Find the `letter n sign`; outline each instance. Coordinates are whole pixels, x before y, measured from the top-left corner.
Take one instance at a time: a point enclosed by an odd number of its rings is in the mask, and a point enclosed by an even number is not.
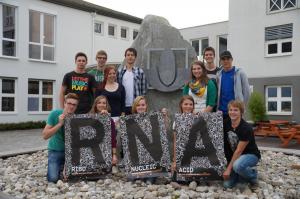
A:
[[[166,129],[165,129],[163,117],[161,113],[154,112],[152,113],[146,113],[123,116],[120,119],[120,129],[123,149],[124,153],[124,157],[125,169],[127,175],[131,177],[146,177],[163,175],[167,175],[167,172],[170,165],[170,158],[168,146],[168,141],[166,135]]]
[[[186,114],[176,114],[175,117],[176,150],[176,176],[177,180],[199,180],[203,181],[212,180],[221,180],[224,169],[226,165],[226,161],[224,153],[223,134],[223,123],[221,111],[216,113],[201,113],[200,115]]]
[[[97,178],[111,170],[111,161],[112,157],[111,150],[111,121],[109,116],[105,115],[97,115],[81,114],[79,115],[73,115],[66,118],[65,127],[65,156],[66,174],[69,179],[74,179],[78,178],[85,179],[93,179]]]

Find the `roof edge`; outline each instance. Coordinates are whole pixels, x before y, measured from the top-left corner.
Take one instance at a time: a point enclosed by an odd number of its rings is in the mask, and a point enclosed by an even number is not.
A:
[[[42,0],[42,1],[59,5],[84,11],[89,12],[93,12],[98,14],[99,15],[105,16],[130,22],[138,24],[141,24],[143,19],[117,11],[104,7],[88,2],[80,0]]]

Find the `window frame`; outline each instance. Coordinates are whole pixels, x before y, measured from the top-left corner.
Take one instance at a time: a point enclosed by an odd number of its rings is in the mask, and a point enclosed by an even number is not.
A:
[[[56,35],[57,15],[49,12],[46,12],[33,9],[29,9],[28,14],[28,21],[30,25],[30,23],[30,12],[34,12],[39,13],[40,21],[40,36],[39,34],[40,39],[40,43],[30,41],[30,26],[28,28],[29,33],[28,38],[28,60],[33,61],[43,62],[50,63],[56,63]],[[45,44],[44,41],[44,36],[45,38],[44,31],[45,19],[45,15],[48,15],[53,16],[53,24],[54,22],[53,29],[53,44]],[[40,59],[32,58],[30,58],[30,45],[35,45],[40,47]],[[48,60],[44,59],[44,47],[48,47],[53,48],[53,60]]]
[[[27,110],[28,114],[48,114],[54,109],[55,105],[54,95],[55,91],[55,80],[36,79],[35,79],[29,78],[27,82]],[[29,94],[28,91],[29,85],[29,81],[38,81],[39,83],[39,93],[37,94]],[[29,106],[28,106],[30,96],[31,97],[38,98],[39,104],[38,102],[39,108],[38,106],[38,111],[29,111]],[[43,102],[43,98],[52,98],[52,109],[49,111],[43,111],[42,108]],[[43,82],[51,82],[52,84],[52,95],[47,94],[43,94]]]
[[[293,53],[293,40],[292,38],[288,38],[286,39],[279,39],[275,40],[265,41],[265,57],[272,57],[285,56],[292,55]],[[292,47],[291,48],[291,52],[282,52],[282,43],[286,43],[284,42],[291,42]],[[268,46],[271,44],[277,44],[277,53],[271,54],[268,53]]]
[[[0,56],[1,58],[18,59],[18,53],[19,55],[18,48],[18,9],[17,5],[13,5],[8,3],[5,1],[4,2],[0,2],[0,38],[1,42],[0,49]],[[3,37],[3,5],[11,7],[15,9],[14,11],[15,13],[14,17],[15,17],[14,21],[15,21],[14,27],[15,33],[15,37],[14,39],[6,38]],[[15,42],[15,56],[3,55],[3,45],[2,47],[3,41]]]
[[[281,86],[275,85],[271,85],[273,86],[266,86],[265,89],[265,99],[266,111],[268,115],[293,115],[293,89],[292,85],[279,85]],[[291,89],[291,97],[282,97],[281,94],[281,88],[284,87],[290,87]],[[290,112],[286,112],[282,111],[281,102],[285,102],[287,101],[291,103],[291,110]],[[277,90],[277,97],[268,97],[268,88],[276,88]],[[268,108],[268,102],[277,102],[277,111],[269,111]]]
[[[208,40],[208,45],[206,46],[210,46],[209,43],[209,37],[203,37],[196,39],[192,39],[190,40],[191,46],[193,41],[198,41],[199,49],[199,53],[197,54],[198,60],[203,60],[204,56],[203,57],[203,52],[201,52],[205,49],[202,49],[202,44],[203,40]]]
[[[120,38],[124,40],[129,40],[129,28],[124,26],[121,26],[120,29]],[[125,30],[126,32],[126,37],[122,37],[122,30]]]
[[[132,39],[135,40],[139,33],[140,32],[136,29],[133,29],[132,34]],[[137,32],[137,34],[135,38],[134,37],[134,33]]]
[[[295,0],[295,6],[293,7],[288,8],[284,8],[284,0],[281,0],[281,2],[280,9],[272,11],[271,12],[270,4],[271,6],[271,1],[279,1],[277,0],[268,0],[267,3],[267,14],[271,14],[281,12],[292,10],[297,9],[299,5],[299,1],[298,3],[299,0]]]
[[[94,32],[96,35],[100,35],[103,36],[105,31],[104,24],[104,22],[96,20],[94,22]],[[95,26],[96,24],[100,24],[101,26],[101,32],[100,33],[95,31]]]
[[[107,35],[112,38],[117,38],[117,25],[113,24],[108,24],[107,32],[108,31],[107,33],[109,34]],[[109,26],[114,27],[114,35],[110,35],[109,32],[109,27],[111,27]]]
[[[0,77],[0,115],[7,114],[16,114],[17,112],[17,78],[11,77]],[[2,111],[2,97],[14,97],[14,111]],[[16,91],[12,94],[13,93],[2,93],[2,80],[5,79],[14,80],[14,91]]]

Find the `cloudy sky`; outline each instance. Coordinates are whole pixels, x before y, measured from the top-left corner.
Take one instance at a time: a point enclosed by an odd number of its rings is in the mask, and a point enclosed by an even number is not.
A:
[[[177,28],[183,28],[195,26],[228,20],[228,14],[229,0],[188,0],[184,1],[172,0],[146,0],[148,1],[140,0],[85,0],[95,4],[132,15],[137,17],[144,18],[147,14],[151,14],[165,17],[169,21],[171,25]]]

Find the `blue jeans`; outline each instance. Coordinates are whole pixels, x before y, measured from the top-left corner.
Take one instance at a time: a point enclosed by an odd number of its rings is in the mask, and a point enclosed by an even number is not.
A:
[[[257,180],[257,171],[251,167],[253,167],[256,166],[259,160],[257,156],[253,154],[245,154],[243,155],[242,155],[234,162],[232,171],[231,172],[229,180],[224,181],[223,185],[224,185],[225,188],[231,188],[235,186],[237,182],[244,182],[255,183]]]
[[[47,179],[49,182],[53,182],[55,183],[59,180],[61,171],[62,171],[64,165],[65,159],[65,153],[61,151],[58,151],[48,150],[48,164]]]

